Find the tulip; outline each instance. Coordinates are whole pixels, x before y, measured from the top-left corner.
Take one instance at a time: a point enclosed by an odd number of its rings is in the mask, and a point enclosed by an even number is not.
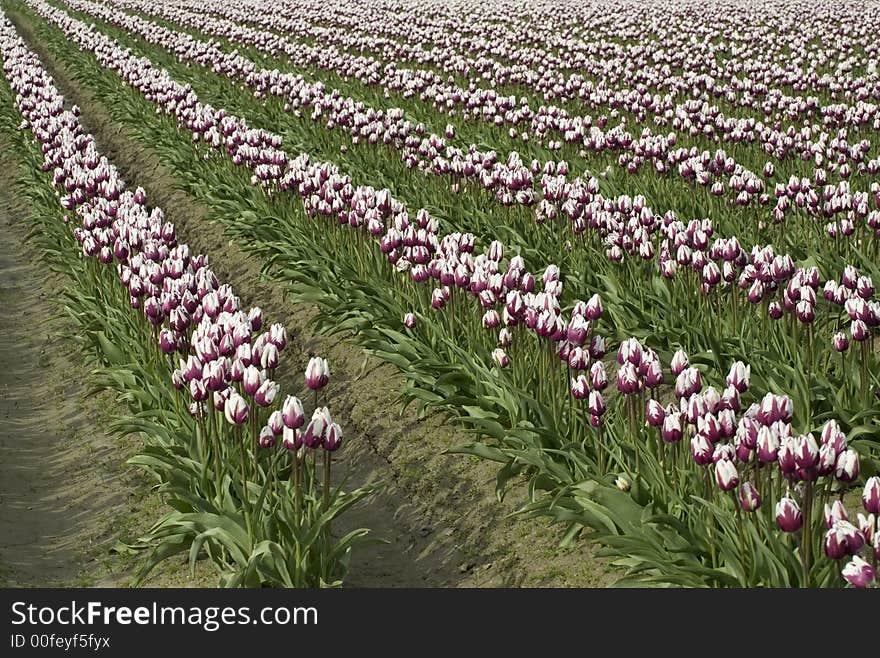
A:
[[[260,386],[254,394],[254,400],[256,404],[262,407],[267,407],[272,405],[277,395],[280,391],[280,385],[272,381],[267,379]]]
[[[282,419],[285,426],[291,429],[299,429],[305,422],[305,415],[302,403],[296,396],[288,395],[285,400],[282,407]]]
[[[615,481],[615,485],[620,491],[627,492],[630,490],[631,486],[628,480],[622,477],[618,476]]]
[[[324,387],[329,381],[330,372],[327,360],[321,357],[312,357],[309,362],[305,371],[305,382],[308,388],[316,391]]]
[[[840,500],[836,500],[830,506],[826,503],[823,511],[824,513],[824,520],[826,528],[828,529],[832,528],[836,521],[848,520],[848,516],[844,505]]]
[[[838,457],[834,473],[837,478],[843,482],[853,482],[858,478],[859,472],[859,460],[858,453],[851,449],[845,449]]]
[[[404,318],[404,324],[407,328],[412,329],[416,328],[417,323],[417,319],[414,313],[407,313]]]
[[[833,335],[832,341],[832,345],[834,350],[838,352],[846,352],[849,348],[849,342],[848,338],[844,332],[838,332]]]
[[[303,445],[302,436],[298,430],[286,426],[283,431],[282,444],[287,451],[295,451],[300,449]]]
[[[675,385],[675,393],[678,398],[688,398],[692,395],[700,392],[702,388],[701,375],[700,371],[692,367],[687,367],[678,374]]]
[[[278,365],[280,361],[279,349],[276,344],[270,342],[264,346],[260,356],[260,363],[263,368],[269,370],[275,369]]]
[[[595,321],[599,319],[603,312],[603,308],[601,298],[598,294],[594,294],[588,301],[586,305],[585,316],[590,320]]]
[[[726,459],[722,459],[716,463],[715,470],[716,485],[723,491],[729,491],[735,488],[739,483],[739,476],[735,464],[730,460]]]
[[[749,482],[744,482],[740,488],[739,500],[741,508],[746,512],[750,512],[754,511],[760,507],[762,502],[761,497],[757,489]]]
[[[655,427],[659,427],[663,425],[665,417],[665,412],[661,404],[657,401],[653,399],[649,399],[647,403],[646,414],[646,421],[649,426]]]
[[[874,568],[859,556],[854,556],[850,562],[844,567],[841,573],[843,577],[848,583],[854,587],[862,589],[866,588],[869,584],[873,583],[876,577],[876,572]]]
[[[803,517],[800,508],[794,500],[788,497],[784,497],[777,503],[775,511],[776,520],[778,525],[783,532],[792,533],[798,531],[803,524]]]
[[[492,360],[501,368],[507,368],[510,362],[508,356],[505,351],[501,348],[497,348],[491,352],[491,356]]]
[[[696,464],[701,466],[705,466],[712,463],[712,458],[714,453],[714,449],[710,440],[702,434],[696,434],[691,438],[690,447],[692,456]]]
[[[224,412],[227,422],[236,425],[242,425],[247,421],[249,414],[249,409],[245,400],[238,393],[233,391],[226,400],[224,406]]]
[[[324,437],[323,444],[323,448],[328,452],[334,452],[341,446],[342,438],[342,431],[340,426],[334,422],[328,428]]]
[[[648,364],[645,374],[645,384],[650,388],[655,388],[664,383],[664,376],[661,364],[658,359],[653,359]]]
[[[283,350],[287,344],[287,338],[286,331],[283,325],[276,323],[270,326],[268,334],[269,338],[268,339],[279,351]]]
[[[639,391],[641,387],[641,381],[635,366],[631,362],[627,361],[618,369],[617,378],[617,386],[619,391],[625,395],[630,395]]]
[[[857,525],[866,543],[870,543],[872,540],[877,530],[877,521],[874,514],[869,514],[866,516],[861,513],[857,513]]]
[[[244,391],[252,397],[263,384],[263,373],[256,367],[252,365],[244,369],[244,372],[242,378],[242,386]]]
[[[739,393],[743,393],[749,388],[750,374],[750,366],[744,364],[740,361],[736,361],[731,367],[726,379],[726,385],[734,387]]]
[[[590,369],[590,381],[592,389],[598,391],[604,391],[608,384],[608,380],[605,368],[604,363],[600,361],[595,361]]]
[[[663,440],[669,443],[675,443],[679,441],[683,438],[683,432],[681,414],[673,412],[665,415],[662,422],[661,436]]]
[[[682,350],[677,350],[673,356],[670,367],[673,375],[677,377],[682,372],[689,366],[689,360],[687,354]]]
[[[285,426],[283,419],[283,415],[281,410],[276,410],[271,413],[267,422],[267,426],[275,436],[282,434]]]
[[[592,338],[589,350],[591,357],[596,360],[602,359],[606,353],[606,345],[604,337],[597,335]]]
[[[276,442],[276,436],[270,427],[266,426],[260,430],[258,441],[259,448],[269,449],[275,446]]]
[[[880,515],[880,477],[876,476],[872,476],[867,480],[861,497],[864,509],[871,514]]]
[[[493,309],[488,309],[484,314],[482,318],[482,326],[487,329],[493,329],[497,327],[501,324],[501,319],[497,311]]]
[[[302,436],[302,442],[307,448],[314,449],[322,446],[327,430],[332,423],[329,411],[325,406],[315,410],[311,420]]]
[[[575,346],[570,352],[567,359],[569,366],[572,370],[579,371],[584,370],[589,364],[589,353],[582,348]]]
[[[571,380],[571,393],[574,398],[580,400],[586,399],[589,394],[589,385],[586,377],[581,373],[577,378]]]
[[[252,331],[258,331],[261,329],[263,322],[262,310],[258,307],[254,307],[249,310],[248,316],[248,321]]]
[[[226,402],[229,398],[232,392],[232,389],[227,387],[222,390],[213,392],[213,405],[216,410],[220,412],[224,411]]]
[[[591,415],[598,417],[602,417],[606,411],[606,406],[600,392],[596,390],[590,391],[588,402],[588,409]]]
[[[865,542],[864,538],[861,532],[847,520],[839,520],[834,522],[833,527],[826,532],[823,542],[823,548],[826,556],[832,559],[837,560],[847,555],[855,555],[861,549]]]
[[[809,434],[800,436],[795,439],[794,450],[797,467],[801,469],[811,469],[817,465],[819,458],[819,448],[812,434]]]

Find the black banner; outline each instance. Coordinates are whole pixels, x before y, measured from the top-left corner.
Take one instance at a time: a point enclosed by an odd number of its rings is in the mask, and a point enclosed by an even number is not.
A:
[[[161,651],[175,656],[192,651],[221,651],[224,657],[234,651],[288,647],[292,650],[321,649],[336,654],[342,649],[382,651],[391,648],[409,649],[414,655],[444,647],[465,647],[470,636],[490,641],[497,651],[504,647],[523,649],[524,643],[586,642],[588,646],[616,646],[627,651],[675,632],[686,632],[688,643],[740,621],[748,628],[762,615],[776,627],[786,618],[803,622],[806,606],[833,599],[847,608],[848,627],[855,623],[860,609],[875,617],[864,598],[871,593],[846,591],[829,592],[653,590],[372,590],[6,589],[1,591],[3,636],[0,640],[0,655],[55,654],[127,655]]]

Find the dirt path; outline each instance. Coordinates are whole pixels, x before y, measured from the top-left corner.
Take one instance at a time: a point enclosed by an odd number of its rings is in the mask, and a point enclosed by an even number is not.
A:
[[[400,414],[396,396],[403,380],[394,368],[366,355],[355,342],[315,335],[311,327],[313,309],[283,301],[283,283],[260,277],[259,262],[226,239],[219,224],[210,223],[210,210],[179,189],[173,175],[162,164],[155,150],[138,141],[129,129],[114,122],[100,100],[76,81],[66,66],[49,54],[22,14],[9,11],[9,18],[40,56],[68,101],[80,105],[84,126],[94,134],[103,153],[117,165],[130,185],[144,186],[149,202],[162,207],[177,227],[179,236],[197,251],[207,253],[218,276],[234,285],[244,304],[261,305],[270,321],[283,321],[291,337],[288,357],[303,367],[311,354],[319,353],[329,359],[333,376],[328,395],[332,410],[343,419],[346,442],[337,471],[348,475],[348,487],[370,482],[379,483],[376,496],[344,517],[344,525],[369,528],[389,543],[361,549],[352,560],[348,586],[591,586],[608,584],[609,576],[584,543],[564,551],[557,547],[562,531],[544,521],[505,518],[522,501],[515,496],[500,504],[494,498],[494,466],[485,462],[442,454],[445,448],[467,442],[469,437],[439,414],[420,421],[413,410]],[[301,370],[289,373],[285,388],[301,386]]]
[[[89,584],[97,577],[107,583],[116,581],[102,572],[101,544],[114,540],[110,528],[136,486],[131,471],[120,466],[118,442],[101,431],[95,403],[84,398],[86,367],[82,356],[68,338],[72,324],[54,299],[58,294],[57,277],[48,275],[24,240],[26,226],[21,223],[26,212],[12,185],[16,164],[10,160],[7,143],[0,138],[0,297],[0,582],[8,586],[35,586]]]

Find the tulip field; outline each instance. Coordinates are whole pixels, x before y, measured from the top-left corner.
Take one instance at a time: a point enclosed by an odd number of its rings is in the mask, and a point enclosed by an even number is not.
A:
[[[880,2],[781,0],[488,0],[330,0],[0,0],[0,130],[9,138],[31,212],[30,250],[68,278],[65,307],[83,334],[83,347],[99,360],[94,387],[115,393],[127,409],[113,430],[141,438],[131,464],[148,474],[168,511],[138,540],[139,580],[170,560],[209,564],[222,587],[325,587],[358,579],[351,559],[383,536],[345,521],[383,497],[383,486],[353,486],[336,471],[357,435],[349,404],[334,399],[334,362],[324,354],[291,357],[298,336],[253,306],[217,272],[218,257],[190,248],[134,169],[123,175],[67,87],[99,102],[116,131],[125,130],[155,151],[176,187],[210,211],[196,231],[222,234],[309,315],[314,333],[353,340],[353,349],[392,366],[403,384],[393,393],[396,409],[416,409],[422,422],[457,428],[442,449],[467,469],[490,464],[496,503],[516,505],[503,524],[539,521],[561,546],[589,545],[619,587],[878,587],[880,544],[880,292],[880,27]]]

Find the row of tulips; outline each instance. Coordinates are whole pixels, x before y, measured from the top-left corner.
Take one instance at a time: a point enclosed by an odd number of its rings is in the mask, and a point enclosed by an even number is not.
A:
[[[562,205],[577,233],[587,227],[597,230],[609,246],[606,253],[611,261],[618,261],[626,254],[651,260],[655,252],[653,234],[667,236],[660,245],[657,259],[664,277],[674,277],[680,267],[691,267],[702,278],[693,283],[704,293],[710,293],[719,283],[728,291],[729,303],[734,312],[748,300],[753,305],[761,305],[770,317],[778,320],[786,310],[802,324],[809,325],[810,335],[816,314],[815,297],[799,300],[798,288],[791,288],[798,282],[789,256],[774,257],[776,261],[789,263],[788,268],[778,268],[773,279],[768,271],[768,262],[774,259],[773,250],[752,248],[752,263],[747,263],[737,240],[716,238],[709,250],[708,241],[713,232],[711,222],[691,223],[686,228],[669,212],[660,219],[639,196],[634,199],[624,195],[614,199],[605,199],[598,191],[598,181],[592,179],[584,186],[579,179],[569,186],[563,175],[559,181],[559,198],[569,198]],[[132,17],[112,18],[113,12],[92,7],[100,16],[138,30],[152,41],[157,40],[186,58],[194,52],[204,53],[201,61],[211,53],[219,53],[213,43],[200,42],[157,26],[148,23]],[[869,297],[857,317],[851,312],[850,335],[870,353],[866,340],[877,325],[876,301]],[[831,352],[831,336],[839,326],[838,315],[833,306],[819,324],[834,327],[824,339],[819,356],[809,358],[814,362],[829,360]],[[242,64],[243,58],[237,54],[226,57],[239,64],[229,66],[231,70],[251,70],[250,65]],[[864,398],[870,385],[867,377],[863,376],[860,387]],[[787,189],[803,193],[799,183],[790,183]],[[544,200],[553,215],[557,214],[556,206]],[[86,7],[91,3],[73,2],[73,6]],[[834,346],[842,344],[837,335]],[[256,74],[250,73],[247,78],[251,81]],[[861,362],[867,365],[869,360],[866,356]],[[773,293],[782,290],[781,298]]]
[[[423,69],[428,82],[444,81],[431,69],[491,87],[532,90],[546,101],[593,103],[600,98],[613,109],[630,103],[662,117],[673,101],[684,96],[708,98],[779,121],[815,116],[829,104],[843,105],[823,114],[833,121],[844,118],[853,100],[877,99],[876,82],[860,74],[871,73],[871,57],[877,46],[859,32],[869,18],[850,5],[835,2],[807,15],[802,3],[782,3],[774,7],[778,40],[769,45],[763,38],[765,4],[741,3],[733,17],[722,3],[679,2],[674,5],[651,3],[651,15],[634,20],[627,6],[615,2],[586,4],[569,2],[472,5],[468,3],[451,3],[426,18],[415,4],[396,5],[394,12],[381,0],[354,8],[338,3],[325,4],[307,0],[284,2],[282,11],[261,0],[238,5],[209,7],[213,14],[314,42],[329,43],[342,49],[374,55],[378,59],[413,62]],[[690,38],[707,21],[719,36],[745,14],[749,17],[747,30],[739,32],[738,49],[725,49],[707,42],[713,37]],[[804,32],[786,29],[793,24],[818,36],[839,25],[845,36],[827,45],[830,50],[816,54],[800,36]],[[825,68],[839,56],[847,61],[832,77]],[[733,64],[725,68],[717,59],[719,51]],[[198,5],[191,0],[178,0],[177,4],[193,9]],[[741,125],[712,127],[732,132]],[[805,96],[805,90],[815,90],[822,98]],[[800,66],[786,66],[790,58],[797,58]],[[301,15],[317,16],[317,21],[303,20]],[[690,20],[698,11],[700,20]]]
[[[285,100],[285,109],[350,131],[354,141],[398,145],[408,166],[466,181],[488,190],[504,205],[539,205],[536,212],[539,221],[553,215],[566,200],[576,204],[578,200],[567,195],[555,200],[559,177],[568,174],[568,163],[532,160],[530,166],[512,150],[506,161],[472,144],[459,148],[450,144],[457,131],[449,124],[444,135],[426,134],[423,126],[406,120],[401,108],[380,109],[354,106],[352,100],[319,83],[316,93],[308,91],[314,88],[297,75],[281,73],[276,69],[260,74],[249,67],[221,65],[215,70],[235,79],[244,75],[258,97],[275,95]],[[591,153],[614,152],[617,164],[630,174],[637,174],[641,161],[651,161],[657,173],[676,172],[686,181],[701,185],[714,196],[727,195],[738,207],[756,203],[769,208],[773,197],[768,193],[777,169],[770,161],[762,165],[758,176],[722,149],[708,150],[694,146],[673,148],[683,139],[674,132],[664,135],[652,135],[649,130],[637,138],[621,126],[606,132],[592,125],[590,143],[580,145]],[[851,192],[846,180],[828,186],[828,168],[835,172],[840,147],[851,153],[843,134],[832,139],[825,131],[820,142],[811,145],[811,160],[815,160],[815,188],[810,189],[811,179],[800,176],[775,184],[776,202],[770,215],[779,223],[798,208],[813,217],[833,218],[826,227],[830,236],[849,235],[861,226],[868,237],[880,230],[880,210],[869,212],[867,191]],[[233,23],[219,22],[204,15],[201,9],[189,12],[160,3],[126,0],[119,7],[131,7],[204,31],[210,36],[225,36],[235,45],[252,46],[265,53],[286,52],[293,62],[310,61],[301,53],[291,54],[290,49],[312,46],[291,46],[263,33]],[[119,23],[132,32],[150,30],[146,38],[190,57],[208,47],[216,51],[216,43],[194,49],[194,41],[186,35],[156,35],[156,27],[116,10],[98,8],[101,19]],[[880,159],[863,162],[870,146],[869,140],[861,140],[855,150],[861,173],[880,172]],[[841,179],[849,178],[849,165],[844,162]],[[203,55],[203,61],[218,62],[216,55]],[[237,50],[232,58],[242,60]]]
[[[23,120],[19,128],[30,130],[43,157],[41,164],[59,195],[66,222],[78,221],[72,232],[84,257],[107,269],[95,267],[96,285],[113,281],[108,272],[116,272],[116,291],[108,296],[138,312],[147,335],[157,345],[152,364],[178,392],[176,399],[194,421],[183,425],[193,434],[183,437],[191,451],[183,460],[170,449],[163,456],[172,474],[163,474],[183,490],[174,495],[188,502],[185,511],[167,516],[151,531],[157,545],[143,575],[173,546],[184,548],[203,546],[230,584],[318,585],[339,582],[349,550],[365,530],[337,542],[330,533],[330,521],[364,492],[347,495],[331,486],[331,459],[342,443],[342,431],[318,396],[330,377],[326,361],[315,356],[307,366],[304,384],[314,391],[314,410],[309,421],[301,400],[289,394],[281,403],[280,386],[275,380],[287,342],[284,326],[275,323],[264,330],[262,311],[257,306],[245,312],[231,287],[218,281],[204,255],[192,254],[187,245],[179,242],[174,227],[159,208],[148,208],[143,188],[128,191],[116,168],[98,151],[93,137],[83,131],[75,105],[70,111],[36,55],[28,49],[4,16],[0,16],[0,45],[4,72]]]
[[[571,185],[567,182],[564,172],[542,177],[545,192],[539,210],[543,217],[551,219],[561,214],[567,216],[576,235],[586,229],[596,230],[608,247],[606,253],[610,260],[619,261],[627,255],[651,260],[657,250],[652,236],[661,226],[658,215],[639,197],[632,199],[625,194],[608,200],[598,190],[598,182],[594,177],[586,181],[577,178]],[[72,6],[91,9],[98,16],[136,31],[150,41],[159,43],[185,58],[194,57],[196,61],[212,61],[215,69],[228,70],[227,75],[237,78],[238,72],[247,72],[248,84],[257,85],[257,94],[274,93],[286,97],[286,86],[280,81],[295,79],[289,75],[278,77],[277,71],[256,73],[252,64],[237,54],[225,56],[213,43],[205,43],[130,16],[120,15],[90,3],[73,0]],[[698,243],[694,245],[677,241],[675,258],[671,258],[669,238],[660,244],[658,263],[663,276],[672,277],[679,266],[692,266],[703,275],[702,292],[708,292],[721,281],[722,273],[721,263],[717,256],[719,240],[713,245],[716,263],[709,266],[705,253],[692,253],[692,249],[702,252],[708,245]],[[848,216],[862,219],[874,231],[880,229],[880,188],[874,182],[871,193],[856,193],[850,198],[846,184],[825,192],[825,206],[841,209],[848,208]],[[742,275],[733,268],[736,258],[725,258],[724,279],[729,283],[739,278],[739,287],[749,291],[748,298],[753,303],[765,301],[765,281],[758,282],[747,272]],[[818,204],[819,196],[810,187],[810,181],[793,179],[787,184],[777,183],[777,196],[788,205],[796,198],[812,199]],[[842,222],[843,235],[851,235],[855,226],[852,218]],[[665,224],[674,223],[675,213],[668,213],[662,217]],[[393,141],[393,131],[384,133],[383,141]],[[710,162],[726,166],[723,156]],[[254,83],[262,76],[275,83]],[[801,316],[808,318],[812,309],[805,309]],[[705,232],[711,237],[712,227],[704,225]],[[342,110],[345,116],[354,115],[350,110]],[[335,106],[345,107],[346,103],[340,100]],[[337,123],[331,111],[330,123]],[[846,190],[843,197],[837,195],[841,189]],[[233,62],[226,68],[221,61]],[[796,205],[814,207],[799,201]],[[774,306],[773,317],[780,317]],[[869,326],[872,314],[867,313]],[[869,210],[872,204],[879,209]]]
[[[693,47],[682,43],[676,54],[651,43],[655,61],[622,78],[620,74],[634,63],[626,49],[611,54],[616,66],[603,65],[592,77],[581,73],[593,63],[580,59],[578,72],[549,95],[541,83],[529,76],[551,75],[558,53],[545,49],[534,52],[532,61],[517,68],[516,74],[471,40],[457,51],[452,44],[463,37],[445,29],[417,50],[419,68],[405,69],[398,64],[414,53],[397,41],[391,53],[376,54],[375,35],[387,29],[390,17],[386,10],[377,12],[378,21],[365,31],[362,9],[355,25],[343,24],[337,29],[306,23],[290,16],[303,12],[325,14],[331,26],[345,13],[339,5],[312,7],[310,2],[288,3],[287,14],[258,2],[245,6],[210,5],[210,13],[230,20],[236,27],[210,16],[210,25],[229,29],[237,38],[245,35],[280,53],[292,48],[282,37],[289,34],[305,43],[296,44],[305,61],[319,66],[334,65],[345,75],[359,77],[429,100],[438,89],[446,95],[436,102],[438,109],[484,117],[501,126],[529,121],[531,133],[541,139],[550,130],[579,132],[580,138],[593,122],[577,120],[561,106],[543,105],[532,111],[528,97],[543,94],[544,100],[575,101],[593,111],[604,111],[613,117],[627,112],[638,122],[668,125],[687,134],[712,136],[731,143],[759,143],[763,149],[777,157],[812,155],[830,140],[823,137],[813,140],[813,131],[798,131],[793,123],[784,128],[778,122],[792,120],[792,107],[802,108],[804,117],[827,116],[826,127],[857,126],[876,118],[876,108],[864,102],[856,110],[836,96],[833,111],[814,98],[787,97],[777,88],[763,88],[758,78],[764,71],[757,67],[749,71],[753,86],[739,103],[740,88],[730,69],[719,67],[713,58],[693,57]],[[150,11],[194,26],[195,18],[185,12],[197,12],[205,8],[191,1],[180,0],[166,10],[153,6]],[[451,73],[482,68],[479,79],[465,88],[451,86],[451,80],[430,69],[431,64]],[[877,88],[865,78],[850,78],[846,83],[851,97],[864,101],[877,96]],[[864,160],[860,144],[854,149],[835,141],[834,149],[855,164]],[[827,90],[827,78],[802,80],[788,79],[783,85]],[[718,100],[732,102],[737,111],[728,116],[707,102],[707,93]],[[316,41],[326,50],[322,57],[307,49]],[[747,61],[755,53],[745,48],[733,57]],[[269,28],[270,34],[257,36],[250,25]],[[411,21],[406,21],[403,39],[417,26]],[[760,118],[738,116],[745,107]],[[577,41],[566,43],[566,54],[577,49]],[[558,119],[572,122],[565,127],[553,123]],[[510,95],[496,91],[505,87],[514,89]],[[767,116],[778,123],[767,125],[761,119]],[[345,52],[353,50],[367,54],[355,57]],[[858,45],[870,48],[873,44],[860,39]],[[128,6],[137,6],[139,0],[124,0]],[[662,95],[648,93],[649,89],[668,92]],[[632,74],[641,79],[634,88]],[[713,77],[713,84],[707,86],[707,76]],[[800,41],[790,47],[803,48]],[[673,55],[675,63],[664,59]],[[490,87],[475,87],[482,82]]]
[[[566,446],[570,453],[564,458],[575,462],[579,459],[578,454],[597,454],[604,455],[606,466],[614,468],[618,472],[629,478],[625,485],[633,487],[633,496],[626,499],[636,505],[635,496],[641,497],[647,487],[662,495],[666,495],[667,477],[660,477],[655,482],[645,483],[648,479],[644,472],[647,468],[652,457],[652,451],[647,449],[647,445],[640,436],[637,441],[633,441],[638,433],[629,431],[640,424],[635,420],[635,412],[630,409],[629,414],[630,423],[625,424],[620,422],[623,406],[633,407],[629,404],[624,405],[624,399],[609,400],[608,407],[600,395],[593,395],[592,415],[598,418],[605,416],[614,420],[610,423],[606,423],[602,431],[608,430],[607,438],[596,437],[584,442],[578,451],[572,446]],[[578,307],[578,311],[571,320],[570,325],[565,327],[565,340],[571,341],[573,336],[575,340],[586,340],[590,331],[585,331],[583,325],[590,319],[590,315],[595,315],[597,319],[601,310],[597,299]],[[548,314],[543,322],[538,322],[539,313],[535,323],[536,330],[540,332],[546,332],[546,338],[551,340],[551,344],[563,342],[563,338],[560,330],[553,331],[553,323],[558,326],[558,322],[554,323],[547,322],[554,316]],[[426,321],[421,323],[418,318],[414,316],[406,319],[407,325],[419,331],[432,332],[428,335],[439,335],[443,330],[442,326],[436,327],[441,323]],[[506,354],[499,354],[497,360],[500,365],[505,365],[505,361],[511,366],[517,362],[533,357],[547,359],[546,348],[539,349],[524,351],[521,358],[508,359]],[[584,350],[580,347],[580,351],[572,348],[567,356],[566,374],[573,361],[575,368],[587,365],[585,361],[588,357],[584,354]],[[594,357],[599,360],[590,367],[591,376],[595,377],[595,382],[600,382],[594,387],[598,389],[602,386],[601,382],[603,378],[601,371],[605,366],[597,366],[596,363],[601,363],[601,342],[596,343],[596,351]],[[548,381],[545,391],[550,398],[554,400],[559,411],[564,411],[565,401],[560,397],[555,397],[557,388],[552,381]],[[557,285],[559,274],[551,270],[543,279],[545,289],[553,290],[561,286]],[[577,473],[583,478],[596,476],[595,471],[596,465],[594,462],[583,474]],[[490,314],[488,319],[484,313],[484,323],[488,328],[495,323],[495,318]],[[441,294],[439,298],[430,300],[438,306],[445,306],[441,288]],[[508,274],[512,274],[514,278],[525,275],[521,272],[517,272],[518,267],[514,267],[512,273],[508,266]],[[698,509],[688,508],[695,518],[701,516]],[[730,582],[723,580],[717,573],[708,579],[719,578],[719,582]],[[626,384],[628,378],[624,375],[620,380],[626,385],[632,385],[630,376],[630,384]],[[608,487],[599,483],[603,493],[607,494]],[[810,575],[810,580],[805,582],[821,582],[815,577]],[[798,575],[785,582],[797,582]],[[545,457],[556,450],[545,450]],[[455,272],[451,272],[452,276],[450,284],[454,283]],[[68,33],[76,40],[77,36],[75,32]],[[656,359],[648,359],[646,363],[654,363]],[[596,449],[597,443],[602,445],[601,451]],[[499,252],[497,256],[499,260],[504,256]],[[703,479],[699,477],[701,492]],[[727,557],[718,557],[717,559],[726,561]],[[713,557],[713,568],[718,566]],[[580,338],[580,331],[584,331],[584,337]],[[774,582],[772,578],[761,582]],[[542,299],[547,300],[546,290]],[[550,300],[551,306],[553,297],[551,293]],[[532,366],[530,375],[535,372]],[[646,375],[652,373],[648,368]],[[747,582],[748,578],[744,577],[743,582]],[[641,469],[638,460],[642,460]],[[651,377],[657,377],[656,372]],[[714,547],[714,542],[708,542]],[[785,553],[784,547],[782,553],[783,557]],[[679,462],[685,464],[683,459]],[[552,340],[555,335],[557,340]],[[550,372],[556,370],[551,368]],[[572,415],[577,417],[577,413]],[[578,468],[577,463],[574,468]],[[642,493],[638,493],[641,488]],[[697,526],[702,526],[698,522]],[[556,379],[555,375],[552,379]]]

